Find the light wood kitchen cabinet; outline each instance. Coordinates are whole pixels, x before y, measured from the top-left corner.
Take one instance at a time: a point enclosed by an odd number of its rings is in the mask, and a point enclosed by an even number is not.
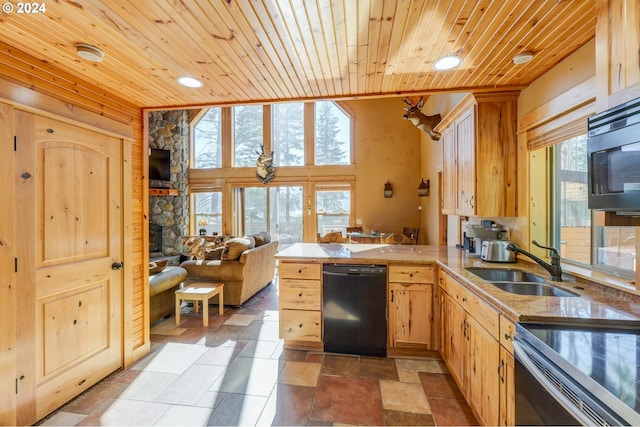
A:
[[[457,175],[456,148],[454,131],[454,127],[452,126],[443,130],[441,137],[443,164],[443,170],[441,202],[441,210],[443,214],[456,214],[457,190]]]
[[[637,98],[640,91],[640,51],[637,44],[640,39],[640,3],[635,0],[597,0],[596,5],[596,57],[604,59],[596,62],[596,76],[597,80],[596,93],[597,111],[602,111],[631,100]]]
[[[515,324],[500,314],[500,362],[498,371],[500,380],[500,389],[499,393],[500,397],[500,412],[499,425],[510,426],[515,425],[515,387],[514,383],[515,367],[515,362],[513,354],[513,339],[515,335]]]
[[[404,347],[419,350],[423,349],[427,350],[434,349],[435,343],[433,330],[434,326],[434,266],[398,266],[390,265],[388,271],[388,308],[389,312],[388,325],[388,349],[393,355],[393,349]]]
[[[307,263],[279,262],[279,305],[280,309],[279,322],[279,332],[280,338],[286,341],[295,341],[298,346],[304,346],[304,342],[310,343],[311,348],[321,348],[322,336],[322,302],[321,263]]]
[[[500,362],[499,317],[496,311],[451,276],[445,274],[444,280],[445,285],[440,287],[440,291],[445,294],[444,299],[440,298],[440,303],[444,303],[444,309],[441,309],[441,333],[445,338],[441,353],[448,368],[480,422],[485,425],[497,425],[500,418],[500,377],[498,369]]]
[[[444,118],[436,128],[442,134],[443,164],[443,180],[442,213],[468,216],[501,217],[517,215],[516,166],[516,148],[517,92],[501,92],[486,94],[471,94],[466,97]]]

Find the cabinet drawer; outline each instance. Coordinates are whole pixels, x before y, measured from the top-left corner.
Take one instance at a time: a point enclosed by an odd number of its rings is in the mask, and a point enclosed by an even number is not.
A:
[[[395,266],[391,265],[388,270],[389,282],[418,283],[434,283],[434,266]]]
[[[279,333],[281,339],[289,340],[312,341],[321,342],[321,311],[287,310],[281,309],[279,319]]]
[[[513,354],[513,348],[512,344],[515,334],[515,324],[504,317],[505,316],[500,315],[499,321],[500,337],[500,342],[503,347],[511,354]]]
[[[486,329],[494,338],[498,339],[499,329],[499,314],[494,308],[477,296],[463,285],[452,277],[447,275],[446,278],[446,285],[447,293]]]
[[[464,308],[468,311],[469,307],[470,295],[471,297],[472,293],[455,279],[449,275],[445,275],[445,288],[447,292],[451,297],[454,300],[460,304]]]
[[[321,264],[317,263],[293,263],[281,262],[278,267],[278,270],[280,278],[314,279],[321,280]]]
[[[279,299],[279,305],[281,309],[316,310],[321,310],[321,284],[320,280],[310,280],[292,279],[282,278],[279,283],[280,292]]]

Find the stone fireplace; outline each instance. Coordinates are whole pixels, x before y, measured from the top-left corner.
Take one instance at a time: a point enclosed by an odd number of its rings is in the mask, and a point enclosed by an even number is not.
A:
[[[155,232],[160,234],[160,245],[159,256],[174,257],[182,253],[183,236],[188,235],[188,169],[187,164],[188,152],[188,110],[173,110],[171,111],[155,111],[148,113],[149,123],[149,148],[169,149],[171,153],[171,182],[150,180],[149,187],[169,187],[178,191],[178,195],[166,196],[153,195],[149,197],[149,212],[150,216],[149,227],[149,248],[151,253],[151,239],[152,227]]]
[[[162,226],[157,224],[151,223],[149,225],[149,252],[151,257],[155,253],[162,253],[162,247],[163,249],[162,240]]]

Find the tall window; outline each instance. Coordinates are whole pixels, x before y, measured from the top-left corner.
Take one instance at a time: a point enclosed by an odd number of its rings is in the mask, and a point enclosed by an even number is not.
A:
[[[272,146],[274,150],[274,162],[278,167],[287,166],[304,166],[304,103],[283,103],[281,104],[275,104],[271,107],[272,133]]]
[[[263,105],[251,105],[247,106],[236,106],[232,108],[233,132],[233,167],[251,167],[255,166],[257,157],[256,151],[260,152],[260,146],[264,144],[263,137]]]
[[[333,102],[329,101],[319,101],[315,103],[315,165],[347,165],[351,163],[351,118]]]
[[[288,186],[256,187],[239,187],[234,189],[234,232],[240,235],[253,234],[265,230],[269,232],[274,240],[279,240],[281,246],[303,241],[303,220],[304,216],[303,201],[303,188],[299,185],[286,185]]]
[[[206,230],[206,234],[211,235],[214,233],[222,234],[222,193],[218,191],[213,192],[198,192],[192,193],[194,210],[192,217],[195,224],[196,232],[201,229]]]
[[[607,270],[628,271],[635,271],[635,227],[599,226],[593,220],[594,212],[588,209],[587,156],[587,135],[580,135],[557,144],[553,147],[555,168],[554,169],[555,194],[552,221],[554,228],[554,246],[559,247],[563,260],[570,260],[578,263],[597,266]]]
[[[351,185],[324,185],[316,187],[316,203],[317,225],[317,232],[323,235],[332,231],[342,231],[346,236],[346,227],[350,225],[351,205]]]
[[[194,126],[194,139],[193,143],[194,151],[194,168],[220,168],[222,165],[222,152],[221,109],[217,107],[213,108],[209,108],[203,116]]]
[[[565,259],[569,259],[587,264],[591,261],[591,214],[587,204],[587,165],[586,134],[562,142],[556,145],[556,183],[558,229],[561,256]]]

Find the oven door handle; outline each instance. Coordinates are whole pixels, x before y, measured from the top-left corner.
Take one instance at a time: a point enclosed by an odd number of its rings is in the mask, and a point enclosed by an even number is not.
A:
[[[555,386],[546,376],[542,374],[537,366],[532,360],[524,348],[526,345],[514,340],[512,343],[515,357],[535,379],[537,381],[541,384],[558,403],[583,425],[593,425],[594,421],[577,408],[574,403],[560,392],[559,392]]]

